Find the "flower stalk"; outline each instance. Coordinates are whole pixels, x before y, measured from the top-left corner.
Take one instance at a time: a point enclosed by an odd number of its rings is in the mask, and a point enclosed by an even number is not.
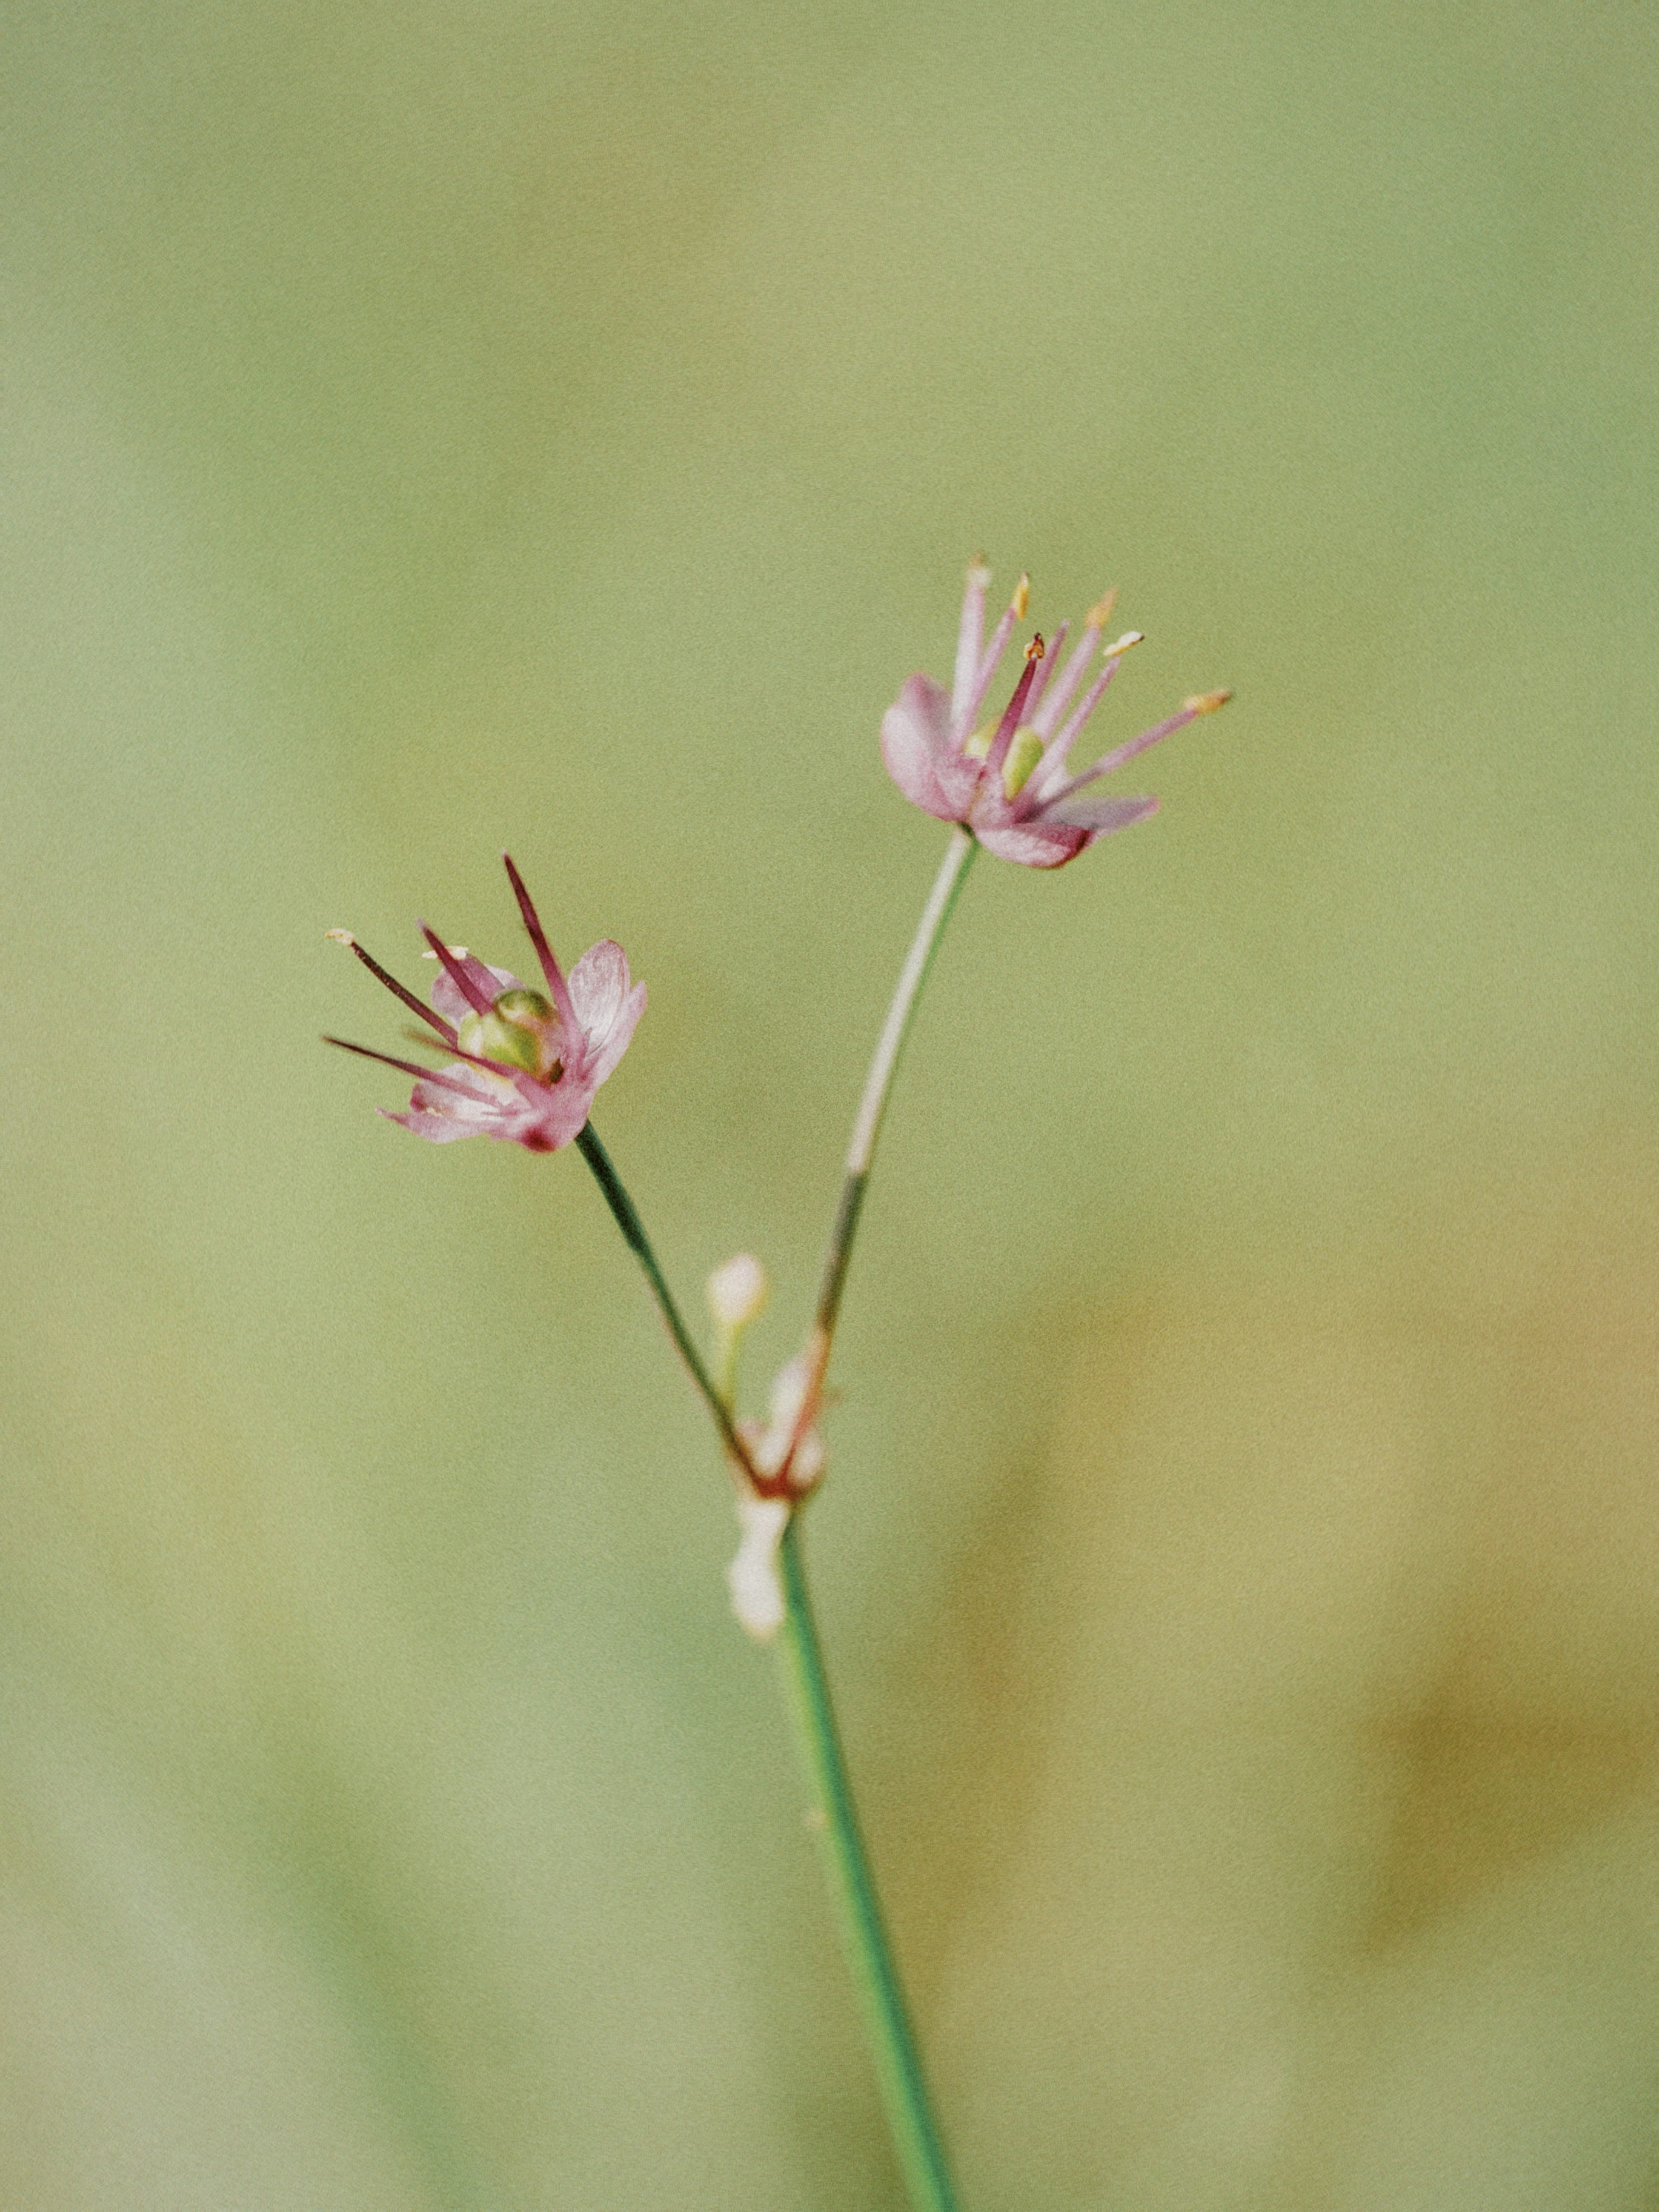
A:
[[[793,1515],[783,1532],[780,1556],[785,1597],[785,1616],[778,1642],[782,1679],[828,1875],[896,2152],[915,2212],[955,2212],[957,2202],[862,1838],[810,1601],[799,1515]]]
[[[844,1286],[878,1142],[894,1079],[927,975],[978,845],[971,832],[959,825],[954,829],[898,979],[866,1080],[846,1156],[842,1188],[824,1261],[812,1331],[805,1352],[805,1385],[788,1456],[798,1451],[819,1412]]]
[[[637,1210],[590,1121],[575,1138],[575,1145],[595,1178],[626,1243],[636,1256],[680,1357],[713,1416],[726,1449],[738,1468],[752,1481],[757,1479],[746,1446],[736,1430],[727,1397],[718,1389],[680,1313]]]

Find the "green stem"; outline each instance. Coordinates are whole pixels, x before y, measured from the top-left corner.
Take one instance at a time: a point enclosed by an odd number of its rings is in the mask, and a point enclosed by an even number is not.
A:
[[[961,825],[955,827],[898,979],[866,1079],[848,1146],[842,1194],[824,1264],[817,1320],[820,1328],[833,1334],[863,1200],[891,1088],[924,984],[978,844],[970,833]]]
[[[780,1548],[787,1611],[779,1642],[784,1680],[844,1939],[896,2150],[915,2212],[955,2212],[956,2201],[895,1962],[890,1951],[842,1748],[810,1602],[798,1515],[788,1522]]]
[[[916,2045],[865,1850],[811,1606],[797,1511],[787,1522],[780,1547],[786,1613],[779,1639],[784,1679],[800,1756],[820,1821],[825,1858],[895,2148],[915,2212],[956,2212],[956,2202]],[[817,1412],[872,1164],[893,1082],[927,975],[977,845],[969,830],[957,825],[952,835],[900,974],[860,1098],[846,1159],[844,1182],[830,1241],[807,1358],[807,1384],[788,1455],[792,1459]],[[629,1247],[638,1258],[681,1356],[714,1417],[728,1453],[758,1488],[756,1469],[733,1425],[731,1401],[735,1340],[726,1345],[720,1382],[711,1376],[683,1322],[633,1203],[590,1123],[576,1140]]]
[[[915,2212],[954,2212],[955,2198],[896,1963],[892,1957],[861,1835],[810,1601],[797,1513],[786,1526],[780,1549],[786,1612],[779,1644],[799,1753],[821,1817],[825,1859],[894,2145]],[[849,1142],[843,1187],[830,1240],[808,1355],[807,1385],[790,1450],[796,1450],[817,1411],[872,1161],[894,1078],[933,957],[977,846],[969,831],[955,828],[899,976],[868,1073]]]
[[[752,1476],[753,1472],[745,1447],[736,1432],[728,1403],[713,1380],[677,1306],[635,1206],[590,1121],[574,1140],[599,1186],[626,1243],[636,1255],[681,1358],[715,1420],[726,1448],[738,1464]]]
[[[934,956],[978,845],[969,831],[959,825],[954,829],[899,976],[866,1080],[846,1157],[843,1184],[824,1261],[813,1329],[808,1342],[806,1385],[790,1448],[791,1459],[816,1417],[829,1364],[844,1287],[877,1145],[896,1070]]]

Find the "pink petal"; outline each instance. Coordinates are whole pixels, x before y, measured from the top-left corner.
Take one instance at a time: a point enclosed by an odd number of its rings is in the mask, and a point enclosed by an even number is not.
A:
[[[1086,830],[1066,823],[1039,819],[1022,823],[988,828],[975,826],[975,834],[981,844],[997,857],[1027,866],[1049,869],[1062,865],[1084,849],[1091,840]]]
[[[647,988],[642,982],[635,986],[625,999],[602,1048],[586,1063],[586,1078],[595,1088],[607,1079],[625,1052],[647,1004]]]
[[[436,1143],[446,1143],[489,1133],[483,1123],[442,1112],[411,1109],[400,1114],[383,1108],[376,1109],[386,1117],[424,1139]]]
[[[1087,830],[1091,840],[1128,826],[1157,812],[1160,803],[1157,797],[1127,797],[1091,800],[1066,800],[1044,811],[1031,826],[1056,823]]]
[[[602,1044],[611,1030],[631,981],[628,961],[622,947],[613,940],[603,940],[586,951],[569,972],[568,988],[579,1026],[593,1046]]]
[[[475,1010],[447,971],[441,967],[431,993],[433,1005],[441,1014],[457,1024]],[[475,986],[490,1001],[505,990],[520,988],[518,979],[508,971],[488,966],[471,955],[458,963]]]
[[[951,745],[949,736],[949,703],[942,689],[925,675],[916,674],[907,679],[896,702],[883,715],[880,746],[888,771],[907,799],[939,819],[955,821],[963,819],[979,783],[979,763],[965,760]]]
[[[627,1048],[647,1001],[645,986],[632,986],[629,963],[621,945],[605,939],[589,949],[577,962],[569,976],[569,989],[584,1039],[580,1076],[595,1089],[612,1072]]]
[[[1125,798],[1066,803],[1023,822],[973,825],[978,841],[996,856],[1025,866],[1048,868],[1063,865],[1103,836],[1146,817],[1157,811],[1160,802],[1155,798]]]

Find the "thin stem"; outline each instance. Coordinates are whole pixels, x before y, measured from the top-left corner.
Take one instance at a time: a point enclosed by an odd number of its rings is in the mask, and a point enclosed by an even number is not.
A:
[[[751,1480],[757,1479],[747,1450],[735,1430],[730,1408],[711,1376],[677,1306],[635,1206],[590,1121],[574,1140],[599,1186],[626,1243],[636,1255],[682,1359],[713,1415],[728,1453]]]
[[[824,1262],[813,1329],[807,1348],[807,1384],[789,1451],[792,1459],[818,1412],[846,1279],[877,1145],[895,1075],[924,983],[978,843],[960,824],[955,828],[899,976],[867,1075],[846,1155],[843,1185]]]
[[[778,1642],[785,1686],[845,1942],[897,2156],[915,2212],[955,2212],[956,2201],[895,1961],[890,1951],[842,1749],[810,1602],[798,1514],[787,1523],[780,1549],[787,1612]]]

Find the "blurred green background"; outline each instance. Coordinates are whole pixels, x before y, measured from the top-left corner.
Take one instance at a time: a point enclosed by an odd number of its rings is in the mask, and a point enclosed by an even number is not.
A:
[[[318,1047],[324,1028],[396,1048],[397,1010],[321,933],[341,924],[414,976],[416,913],[502,963],[522,949],[496,853],[510,842],[566,951],[614,933],[653,997],[598,1121],[682,1286],[744,1246],[774,1270],[757,1385],[803,1325],[861,1069],[942,840],[880,771],[878,714],[909,669],[948,672],[963,562],[981,546],[1046,629],[1115,582],[1145,645],[1111,697],[1118,735],[1212,684],[1239,698],[1130,774],[1165,811],[1055,877],[981,862],[945,950],[892,1117],[842,1332],[832,1475],[810,1534],[851,1746],[970,2212],[1336,2212],[1644,2207],[1659,2201],[1659,1808],[1654,670],[1659,25],[1634,5],[841,5],[25,4],[4,33],[4,931],[17,992],[5,1114],[0,2202],[27,2212],[884,2212],[899,2202],[770,1677],[725,1609],[731,1504],[705,1429],[582,1165],[480,1143],[437,1152],[374,1120],[398,1082]]]

